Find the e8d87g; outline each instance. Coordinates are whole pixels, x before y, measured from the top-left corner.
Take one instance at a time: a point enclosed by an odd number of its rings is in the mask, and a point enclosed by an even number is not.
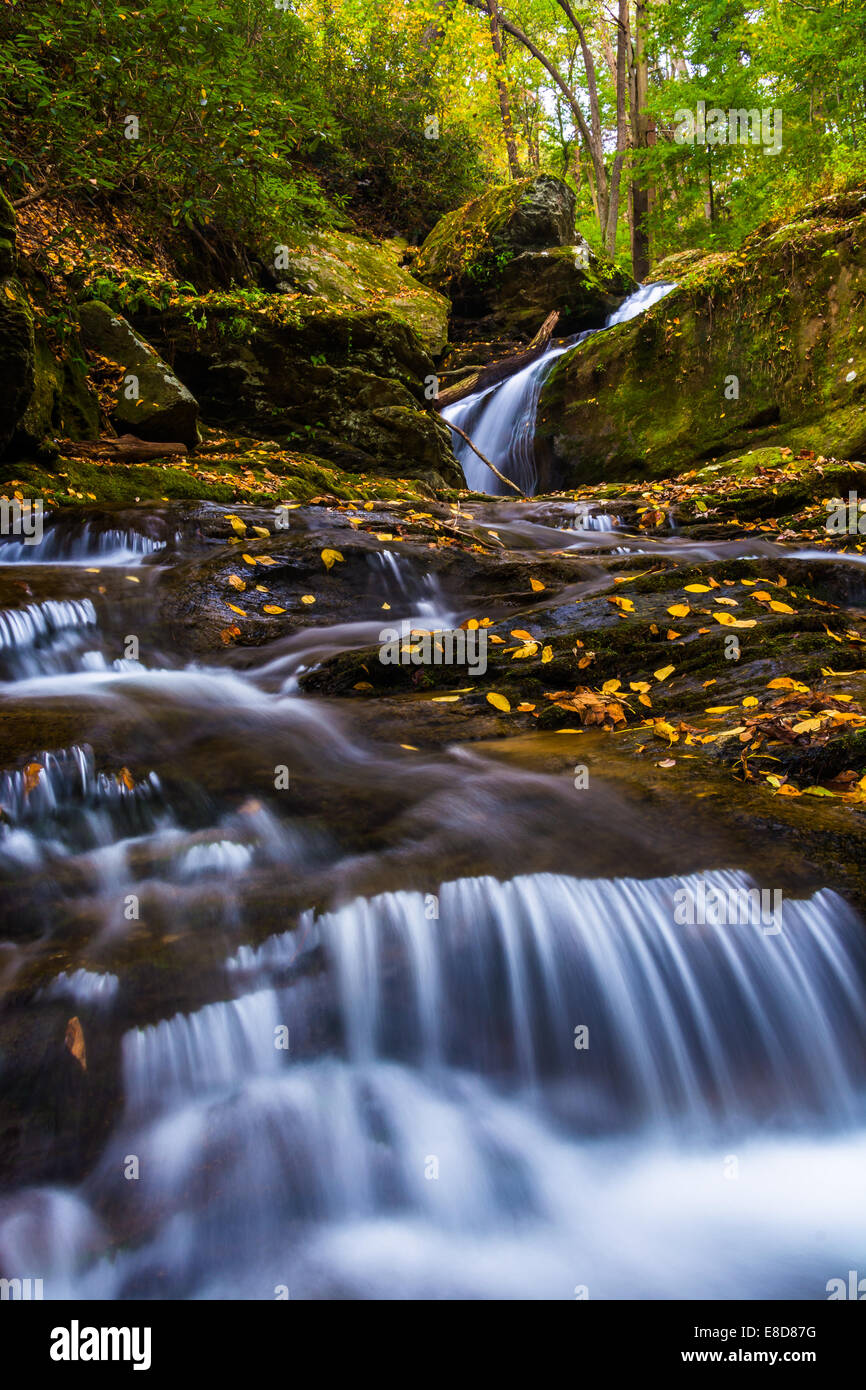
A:
[[[798,1326],[790,1327],[768,1327],[763,1328],[763,1335],[765,1339],[777,1339],[807,1337],[813,1337],[817,1334],[815,1327]]]

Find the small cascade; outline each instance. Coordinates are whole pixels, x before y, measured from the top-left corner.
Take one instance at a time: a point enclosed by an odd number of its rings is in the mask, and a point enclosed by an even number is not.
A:
[[[404,891],[355,901],[230,958],[226,977],[251,992],[127,1033],[123,1043],[124,1117],[97,1167],[76,1195],[30,1191],[25,1221],[0,1212],[0,1265],[11,1248],[23,1268],[47,1247],[43,1221],[59,1222],[64,1238],[46,1268],[46,1297],[60,1297],[74,1277],[79,1297],[270,1298],[281,1284],[295,1297],[571,1297],[574,1284],[589,1283],[598,1297],[674,1296],[679,1280],[715,1297],[822,1296],[826,1272],[866,1221],[851,1208],[862,1165],[866,1059],[859,1023],[866,1001],[866,951],[860,922],[832,892],[767,910],[747,877],[719,872],[680,880],[582,881],[550,874],[447,882],[435,897]],[[819,1160],[826,1187],[817,1244],[796,1195],[811,1194]],[[722,1160],[734,1140],[745,1178],[716,1200]],[[302,1043],[315,1019],[332,1019],[331,1044],[312,1058]],[[695,924],[676,920],[682,893],[708,906]],[[313,977],[292,968],[316,946],[325,971]],[[138,1155],[140,1182],[122,1180],[127,1154]],[[97,1240],[90,1201],[98,1193],[104,1228]],[[737,1262],[718,1258],[732,1239],[742,1254]],[[112,1260],[98,1256],[100,1244],[119,1244]]]
[[[550,346],[540,358],[502,382],[467,397],[442,411],[442,419],[460,427],[472,440],[480,452],[527,495],[533,495],[537,485],[534,439],[537,405],[545,380],[557,359],[596,332],[616,326],[644,312],[676,286],[666,283],[643,285],[609,315],[602,329],[586,331]],[[460,436],[453,434],[452,445],[470,490],[502,496],[511,492],[486,466]]]
[[[0,538],[0,565],[88,565],[96,563],[106,566],[135,564],[165,548],[166,542],[138,532],[130,528],[101,527],[90,521],[76,528],[56,521],[47,521],[40,539],[32,541],[10,537]]]
[[[389,549],[385,549],[371,555],[370,561],[376,572],[375,588],[376,596],[389,603],[398,616],[415,616],[420,618],[439,619],[444,623],[449,619],[448,607],[433,573],[418,574],[416,567],[412,560]]]

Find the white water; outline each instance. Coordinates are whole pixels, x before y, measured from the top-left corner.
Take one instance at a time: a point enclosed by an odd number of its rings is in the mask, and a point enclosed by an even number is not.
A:
[[[680,926],[673,895],[695,879],[584,879],[559,873],[460,879],[423,892],[395,891],[358,899],[264,939],[243,905],[248,881],[269,867],[287,889],[312,868],[312,902],[330,886],[311,827],[258,804],[203,810],[204,829],[191,830],[155,775],[138,769],[132,789],[85,747],[37,755],[44,769],[35,785],[23,769],[0,776],[0,870],[5,888],[38,869],[31,927],[49,939],[57,906],[55,869],[80,876],[97,922],[93,964],[59,970],[36,1004],[80,1012],[88,1039],[122,1027],[122,1112],[98,1163],[75,1191],[41,1184],[0,1197],[0,1276],[43,1277],[46,1298],[273,1298],[281,1285],[295,1298],[572,1298],[580,1285],[594,1298],[825,1298],[826,1282],[857,1266],[866,1238],[866,1058],[862,1026],[866,997],[863,923],[830,891],[784,905],[781,933],[748,923]],[[554,779],[507,772],[466,753],[457,769],[442,752],[389,763],[326,703],[262,690],[262,677],[369,640],[370,623],[300,633],[268,650],[248,674],[194,668],[57,671],[52,631],[24,643],[35,665],[2,688],[2,698],[98,705],[138,731],[161,711],[170,730],[226,728],[244,749],[263,737],[265,770],[284,758],[306,776],[330,777],[343,802],[392,776],[416,795],[398,841],[400,852],[450,826],[455,842],[505,836],[516,867],[542,815],[578,817]],[[128,1026],[136,979],[98,966],[99,945],[139,931],[121,912],[129,888],[166,903],[170,931],[181,933],[208,889],[222,901],[222,913],[200,932],[212,1000],[141,1028]],[[396,602],[448,605],[395,555],[373,577]],[[748,885],[740,874],[713,872],[705,881],[725,894]],[[139,1178],[123,1176],[129,1154],[139,1158]],[[588,1027],[589,1047],[574,1048],[578,1027]],[[381,882],[389,861],[371,852]]]
[[[537,404],[544,383],[555,361],[597,331],[603,331],[643,313],[676,286],[666,283],[643,285],[607,318],[603,329],[584,332],[548,348],[542,356],[519,372],[500,383],[467,397],[442,411],[442,418],[460,427],[472,440],[482,454],[527,495],[534,493],[537,483],[534,439]],[[452,433],[452,446],[470,490],[500,495],[511,493],[458,435]]]
[[[77,1194],[32,1189],[0,1223],[0,1263],[44,1270],[46,1296],[273,1298],[283,1284],[293,1297],[476,1298],[572,1298],[578,1285],[597,1297],[821,1298],[828,1280],[846,1272],[866,1237],[864,1091],[862,926],[832,892],[784,905],[782,932],[767,936],[759,926],[679,927],[672,920],[678,880],[593,882],[540,874],[510,881],[462,880],[441,886],[437,920],[422,893],[385,894],[302,924],[303,951],[289,933],[228,963],[252,992],[127,1034],[122,1047],[126,1112],[96,1171]],[[333,1045],[321,1056],[309,1041],[323,1012],[335,1014]],[[291,970],[312,948],[323,954],[324,977]],[[706,883],[724,893],[747,884],[739,875],[710,875]],[[108,1260],[98,1250],[128,1230],[133,1242]],[[129,1154],[139,1158],[139,1180],[121,1176]],[[589,1026],[589,1048],[574,1049],[574,1029]],[[289,1028],[289,1050],[274,1046],[281,1025]]]

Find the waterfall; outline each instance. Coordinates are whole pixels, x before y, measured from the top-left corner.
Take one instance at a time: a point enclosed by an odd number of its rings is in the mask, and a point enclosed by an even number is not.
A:
[[[534,440],[537,404],[544,383],[555,361],[594,333],[622,323],[644,312],[674,288],[674,284],[660,283],[641,286],[609,315],[602,329],[586,331],[549,347],[541,357],[504,381],[469,396],[442,411],[442,418],[460,427],[472,440],[482,454],[527,495],[534,493],[537,483]],[[510,492],[457,434],[452,434],[452,445],[468,486],[471,490],[501,495]]]
[[[46,1296],[272,1298],[281,1286],[294,1297],[571,1297],[579,1284],[598,1297],[817,1297],[855,1240],[866,1238],[866,1214],[853,1198],[863,1179],[866,1058],[859,1022],[866,1004],[866,952],[861,923],[832,891],[785,903],[773,922],[756,912],[755,886],[741,874],[717,872],[685,879],[588,881],[550,874],[446,882],[435,895],[401,891],[351,902],[228,960],[226,978],[251,991],[125,1034],[123,1049],[125,1113],[98,1166],[75,1195],[32,1189],[0,1224],[0,1260],[45,1270]],[[678,925],[676,902],[682,893],[716,904],[701,923]],[[324,1019],[331,1044],[314,1052],[306,1042]],[[131,1154],[140,1166],[136,1183],[123,1178]],[[302,969],[315,948],[324,970]],[[740,1164],[741,1180],[727,1183],[731,1162]],[[121,1242],[111,1260],[98,1251]],[[814,1172],[823,1174],[816,1206]]]
[[[128,528],[101,528],[91,523],[73,527],[58,521],[46,523],[43,534],[35,543],[6,537],[0,538],[0,565],[84,565],[97,561],[102,566],[122,565],[134,563],[165,548],[166,542],[145,535]]]

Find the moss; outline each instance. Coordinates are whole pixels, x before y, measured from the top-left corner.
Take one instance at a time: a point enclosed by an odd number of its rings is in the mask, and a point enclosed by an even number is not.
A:
[[[410,479],[355,474],[329,466],[326,461],[300,455],[276,453],[264,463],[260,453],[240,453],[228,459],[196,458],[183,465],[100,463],[79,458],[59,458],[50,470],[34,461],[0,465],[0,488],[24,485],[30,498],[43,500],[47,505],[80,506],[84,502],[127,504],[137,501],[196,500],[274,505],[275,500],[307,501],[322,495],[348,499],[426,499],[427,491],[419,491]]]
[[[539,409],[539,446],[551,456],[571,485],[604,477],[663,476],[710,458],[780,443],[856,459],[866,448],[866,339],[861,332],[859,305],[866,291],[866,215],[861,210],[851,221],[808,219],[750,239],[741,252],[706,256],[684,271],[678,288],[641,317],[584,343],[558,362],[543,391]]]
[[[35,347],[32,315],[18,281],[6,279],[0,282],[0,380],[3,388],[0,394],[0,455],[5,448],[33,393]]]

